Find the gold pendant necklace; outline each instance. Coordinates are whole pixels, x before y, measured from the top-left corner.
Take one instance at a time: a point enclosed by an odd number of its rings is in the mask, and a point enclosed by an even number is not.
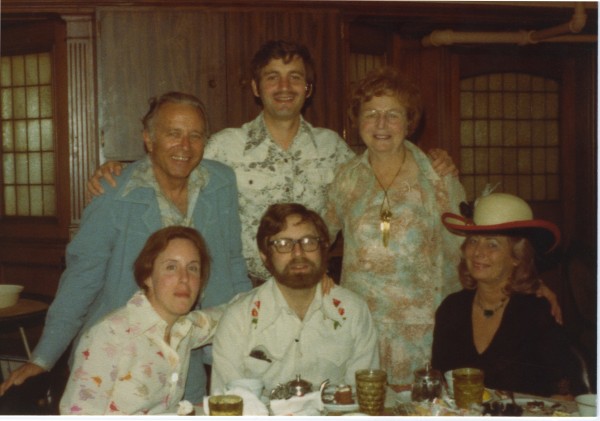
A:
[[[385,188],[377,176],[373,168],[373,172],[378,183],[382,189],[384,193],[384,197],[380,209],[380,230],[382,234],[382,240],[384,247],[388,248],[389,241],[389,237],[391,221],[393,215],[391,211],[391,207],[388,195],[388,191],[400,173],[403,167],[406,160],[407,150],[403,147],[404,155],[401,164],[396,173],[389,184],[387,188]]]

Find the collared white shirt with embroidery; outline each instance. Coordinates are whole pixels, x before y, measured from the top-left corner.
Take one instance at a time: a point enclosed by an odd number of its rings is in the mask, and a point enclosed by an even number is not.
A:
[[[179,319],[171,328],[170,343],[165,342],[164,337],[167,324],[155,311],[143,292],[137,291],[125,306],[108,315],[84,334],[78,345],[70,377],[60,404],[60,414],[65,415],[100,415],[176,413],[179,403],[183,396],[191,349],[209,343],[216,327],[218,318],[204,311],[194,311]]]
[[[290,202],[300,203],[319,213],[323,212],[325,204],[327,187],[332,182],[337,166],[352,158],[354,154],[341,137],[332,130],[314,127],[302,118],[298,132],[289,150],[284,150],[274,142],[268,132],[262,113],[254,120],[245,124],[240,128],[227,128],[213,135],[205,148],[204,157],[219,161],[233,168],[236,174],[239,194],[239,209],[242,228],[243,253],[246,260],[249,273],[266,280],[270,275],[260,259],[256,242],[256,233],[261,217],[270,205],[275,203]]]
[[[320,284],[303,320],[298,317],[288,305],[274,280],[270,279],[263,285],[239,296],[230,303],[220,321],[213,341],[213,363],[211,383],[211,392],[222,390],[227,383],[237,378],[258,378],[264,381],[267,392],[282,383],[292,380],[299,374],[314,385],[319,384],[327,378],[334,384],[355,384],[355,370],[380,367],[377,343],[377,332],[365,301],[354,293],[342,287],[334,287],[328,295],[323,296]]]

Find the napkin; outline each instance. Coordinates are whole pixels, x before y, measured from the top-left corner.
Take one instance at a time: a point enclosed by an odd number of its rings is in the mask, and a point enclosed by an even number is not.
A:
[[[265,416],[269,415],[269,411],[263,402],[249,390],[239,387],[231,388],[225,393],[221,393],[217,389],[215,395],[225,394],[230,395],[237,395],[243,398],[243,415],[260,416]],[[209,396],[205,396],[203,402],[204,414],[209,415],[209,404],[208,402]]]
[[[312,392],[300,397],[298,396],[294,396],[288,399],[283,399],[271,400],[270,403],[271,410],[273,415],[294,415],[311,416],[320,415],[324,407],[321,398],[321,393],[317,391],[316,392]]]

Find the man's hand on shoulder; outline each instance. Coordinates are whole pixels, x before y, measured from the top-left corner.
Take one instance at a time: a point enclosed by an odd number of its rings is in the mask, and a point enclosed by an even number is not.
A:
[[[429,150],[428,155],[431,159],[433,168],[439,176],[444,176],[449,175],[458,176],[459,172],[458,168],[455,165],[450,155],[445,150],[441,149],[434,148]]]
[[[117,161],[108,161],[99,167],[90,178],[87,182],[87,186],[86,195],[88,202],[95,196],[99,196],[105,192],[100,182],[103,177],[111,186],[116,187],[116,181],[114,176],[119,176],[123,168],[123,164]]]

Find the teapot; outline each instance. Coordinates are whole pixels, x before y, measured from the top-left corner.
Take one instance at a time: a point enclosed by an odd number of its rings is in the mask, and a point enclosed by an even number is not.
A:
[[[312,392],[312,383],[306,380],[301,379],[301,375],[298,374],[294,380],[289,381],[286,385],[289,395],[294,396],[303,396],[308,393]]]
[[[419,369],[414,372],[414,380],[412,387],[411,398],[413,402],[431,401],[435,398],[440,398],[442,395],[442,376],[440,371],[433,369],[428,363],[425,368]]]
[[[296,374],[296,378],[284,384],[278,384],[271,392],[270,397],[273,401],[273,399],[288,399],[294,396],[301,397],[312,391],[312,383],[306,380],[302,379],[300,374]],[[328,379],[321,383],[320,390],[322,391],[325,386],[329,383]]]

